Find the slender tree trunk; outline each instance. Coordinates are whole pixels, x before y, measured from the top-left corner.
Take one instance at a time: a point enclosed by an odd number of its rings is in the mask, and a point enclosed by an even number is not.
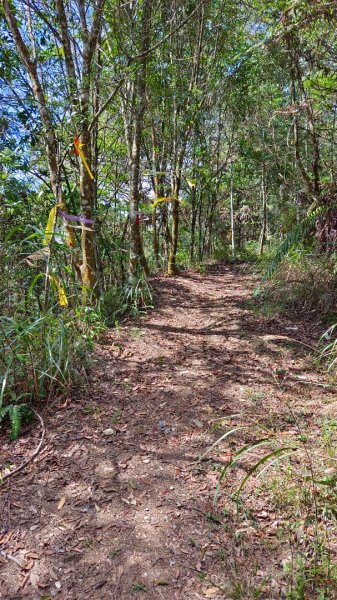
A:
[[[266,193],[265,170],[264,164],[262,168],[261,187],[262,211],[262,223],[260,235],[259,240],[259,245],[258,252],[259,256],[262,256],[266,237],[267,225],[267,208]]]
[[[202,193],[201,191],[199,199],[198,212],[198,258],[199,262],[202,262],[203,257],[202,238],[203,240],[202,231],[202,218],[203,198]]]
[[[335,141],[336,119],[336,111],[337,107],[335,102],[333,116],[333,121],[331,131],[331,140],[330,153],[331,157],[330,174],[330,178],[332,183],[334,182],[335,174]]]
[[[168,267],[167,274],[171,276],[175,275],[177,271],[176,264],[176,256],[178,247],[179,227],[179,219],[180,215],[179,204],[180,180],[180,175],[178,176],[174,175],[174,180],[171,191],[172,191],[172,240],[168,262]]]
[[[29,51],[22,37],[14,15],[8,0],[3,0],[4,13],[17,50],[28,74],[32,87],[33,93],[39,112],[43,127],[50,182],[56,203],[61,205],[61,208],[67,212],[66,206],[64,202],[60,178],[60,173],[58,155],[58,147],[55,132],[50,114],[39,77],[35,60],[31,60]],[[76,243],[72,229],[66,222],[64,223],[67,235],[67,242],[69,246],[75,247]]]
[[[94,229],[84,224],[82,226],[81,238],[82,260],[82,265],[81,269],[82,275],[82,281],[84,288],[92,289],[95,285],[96,281],[95,271],[96,273],[94,238]],[[94,183],[81,160],[80,161],[80,185],[81,207],[81,212],[82,216],[89,219],[93,219],[93,213],[95,194],[95,190]],[[89,165],[91,164],[90,147],[90,135],[86,127],[82,131],[80,139],[84,146],[86,159]]]
[[[195,241],[196,225],[197,218],[196,195],[196,188],[197,187],[193,186],[191,192],[191,226],[190,249],[190,259],[192,263],[194,258],[195,245]]]
[[[156,206],[153,210],[152,217],[152,239],[153,251],[157,267],[158,269],[160,265],[159,250],[159,242],[158,238],[157,221],[157,211]]]
[[[292,34],[288,33],[286,37],[287,48],[290,59],[290,88],[291,100],[294,111],[293,122],[294,141],[295,153],[295,161],[300,173],[308,194],[311,197],[318,193],[319,183],[319,155],[318,142],[314,128],[313,127],[314,134],[312,138],[314,145],[313,176],[313,182],[306,168],[302,159],[300,132],[300,126],[297,102],[296,80],[300,85],[302,93],[303,91],[301,76],[299,69],[298,59],[294,46]]]
[[[176,265],[176,256],[178,247],[180,210],[179,201],[179,195],[181,183],[181,175],[187,144],[191,134],[196,117],[198,113],[192,110],[190,118],[182,137],[179,130],[178,118],[181,108],[176,93],[173,98],[173,129],[172,133],[173,143],[172,162],[173,166],[171,180],[171,194],[173,199],[172,206],[172,240],[168,262],[168,267],[167,274],[171,276],[175,275],[177,270]],[[204,20],[205,14],[203,4],[200,8],[198,26],[196,40],[192,62],[192,70],[189,85],[190,95],[184,108],[186,116],[192,108],[192,90],[198,83],[204,26],[205,22]],[[177,40],[175,58],[182,58],[182,49],[180,41]],[[200,102],[199,110],[203,104]],[[173,52],[171,55],[173,62]]]
[[[160,209],[161,211],[163,238],[164,253],[168,264],[170,253],[170,249],[172,245],[172,238],[169,225],[168,212],[168,206],[165,204],[163,204]]]
[[[152,237],[154,256],[155,254],[156,263],[158,268],[160,267],[159,244],[158,221],[158,216],[160,215],[162,227],[164,247],[164,254],[168,257],[168,251],[171,241],[170,233],[168,223],[167,205],[165,203],[159,206],[159,208],[155,207],[152,214],[153,237]],[[165,195],[164,188],[163,177],[161,174],[162,170],[157,162],[156,170],[157,172],[154,179],[154,189],[156,198],[160,198]]]
[[[294,50],[292,61],[293,67],[297,79],[298,87],[301,93],[302,100],[304,104],[307,117],[307,127],[311,140],[312,152],[311,175],[310,179],[313,193],[317,198],[320,192],[320,172],[321,168],[320,161],[320,154],[319,139],[317,135],[314,111],[312,99],[308,94],[303,82],[303,78],[299,58]]]
[[[86,12],[84,0],[79,0],[79,8],[82,30],[82,34],[84,39],[83,60],[80,91],[80,141],[83,145],[83,152],[90,169],[92,159],[91,153],[92,147],[92,141],[89,118],[91,80],[93,76],[93,59],[100,37],[104,0],[98,0],[92,19],[92,26],[89,32],[86,20]],[[88,289],[93,289],[96,283],[95,245],[94,230],[83,224],[81,233],[82,265],[81,269],[84,292]],[[79,160],[80,170],[80,184],[81,212],[83,217],[92,219],[96,198],[96,183],[92,178],[82,160]]]
[[[141,141],[146,98],[146,70],[147,60],[146,53],[149,47],[150,41],[149,37],[151,25],[151,10],[152,4],[151,0],[144,0],[141,27],[141,53],[145,55],[140,61],[136,74],[135,91],[135,99],[136,107],[134,113],[134,126],[130,170],[130,204],[129,208],[130,224],[130,246],[129,273],[130,281],[133,282],[139,278],[142,268],[147,276],[149,271],[143,248],[141,235],[139,210],[140,194],[139,190],[140,186],[140,163]]]
[[[155,128],[153,119],[151,125],[152,149],[152,158],[151,165],[154,172],[152,179],[155,198],[157,198],[161,196],[160,192],[162,188],[162,178],[160,166],[157,154],[157,142]],[[157,225],[158,217],[158,213],[157,208],[158,207],[154,206],[152,214],[152,245],[156,264],[158,269],[160,266],[159,248],[158,229]]]
[[[233,166],[231,166],[230,185],[230,209],[231,231],[231,249],[232,257],[235,258],[235,230],[234,209],[234,201],[233,180]]]

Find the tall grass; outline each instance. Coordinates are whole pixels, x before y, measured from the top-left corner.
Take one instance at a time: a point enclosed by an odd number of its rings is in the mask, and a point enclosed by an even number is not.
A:
[[[238,519],[247,520],[249,508],[259,493],[266,503],[266,508],[279,515],[283,522],[284,532],[289,534],[289,549],[293,560],[284,564],[283,581],[288,593],[284,597],[290,600],[303,600],[310,598],[317,600],[334,598],[337,584],[337,569],[331,542],[336,525],[337,480],[335,468],[337,449],[336,420],[321,421],[319,434],[305,430],[305,422],[287,404],[287,409],[293,420],[296,429],[290,429],[287,436],[276,434],[274,430],[267,431],[266,424],[251,419],[247,425],[232,426],[209,447],[198,461],[210,459],[209,466],[215,465],[219,471],[218,484],[214,499],[214,510],[216,510],[221,496],[224,513],[228,515],[234,501]],[[251,442],[240,441],[235,451],[224,466],[217,463],[217,447],[222,455],[224,446],[233,437],[238,444],[240,431],[244,437],[249,434]],[[245,473],[238,478],[238,467],[240,463]],[[239,414],[229,419],[234,424]],[[301,594],[297,589],[301,582]]]
[[[27,414],[26,407],[34,403],[51,400],[59,396],[66,396],[75,382],[83,380],[94,336],[102,326],[94,309],[90,312],[78,308],[61,312],[57,306],[51,306],[46,312],[36,315],[23,314],[19,311],[12,316],[0,316],[0,383],[1,389],[0,418],[9,417],[12,427],[11,435],[13,439],[19,435],[20,427],[17,417],[18,413]],[[14,412],[11,407],[17,407]]]
[[[54,244],[50,252],[41,254],[41,238],[44,232],[28,226],[13,229],[5,235],[0,245],[0,253],[3,259],[3,270],[0,277],[0,421],[4,424],[10,422],[12,440],[19,436],[21,420],[29,415],[29,407],[37,403],[46,402],[69,395],[74,385],[86,379],[86,370],[89,365],[95,337],[108,325],[113,325],[120,316],[128,312],[135,314],[152,304],[152,294],[150,286],[143,276],[131,284],[123,280],[106,278],[106,289],[101,290],[101,297],[83,299],[81,285],[71,267],[71,256],[63,244]],[[67,298],[65,305],[60,304],[59,289]]]
[[[10,422],[12,440],[19,436],[21,420],[30,416],[29,406],[67,396],[74,384],[85,378],[85,371],[95,335],[104,327],[99,306],[93,304],[89,306],[83,306],[80,287],[69,264],[69,257],[64,247],[55,245],[52,252],[41,253],[43,231],[28,225],[1,231],[0,252],[3,267],[0,276],[0,418],[3,426]],[[48,273],[61,285],[67,296],[68,306],[60,306],[57,286],[51,282]]]

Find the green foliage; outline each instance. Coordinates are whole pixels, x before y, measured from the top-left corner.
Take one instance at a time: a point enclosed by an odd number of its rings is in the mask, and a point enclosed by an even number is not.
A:
[[[260,476],[269,468],[279,461],[280,459],[288,456],[297,450],[296,446],[288,447],[275,448],[266,454],[255,463],[248,471],[241,481],[237,489],[236,494],[237,505],[239,506],[241,492],[248,481],[253,475]],[[220,473],[218,486],[215,498],[218,496],[220,489],[220,485],[227,473],[227,471],[235,466],[239,458],[242,458],[245,454],[249,453],[258,448],[270,445],[275,443],[275,438],[269,439],[261,439],[241,447],[227,463]],[[241,428],[234,428],[223,435],[204,453],[200,459],[201,460],[213,449],[226,438],[239,430]]]
[[[139,311],[143,311],[149,308],[153,308],[153,297],[151,287],[145,276],[138,278],[138,280],[129,282],[122,291],[124,301],[122,306],[128,307],[125,309],[130,311],[132,315],[137,315]]]
[[[250,240],[237,249],[233,258],[231,255],[230,260],[233,262],[238,262],[251,263],[257,266],[259,262],[258,249],[258,242],[254,240]]]
[[[10,425],[11,429],[10,438],[13,442],[19,437],[23,420],[24,422],[29,422],[33,415],[33,414],[29,407],[25,404],[12,404],[0,407],[0,423],[6,416],[9,420]]]
[[[115,285],[105,293],[100,303],[103,315],[107,325],[115,325],[119,318],[128,314],[134,317],[150,308],[153,308],[153,295],[151,287],[146,278],[143,276],[135,280],[122,285]]]
[[[337,324],[333,324],[323,335],[320,340],[322,347],[320,355],[322,362],[326,364],[329,371],[336,371],[337,365],[337,345],[336,330]]]
[[[74,383],[80,383],[89,364],[89,353],[92,349],[92,341],[104,327],[96,308],[80,306],[64,311],[53,305],[45,311],[36,310],[34,298],[30,297],[25,302],[17,305],[11,316],[0,317],[0,370],[1,376],[0,419],[9,418],[11,425],[11,438],[16,439],[20,431],[21,421],[29,415],[28,405],[66,395]]]
[[[3,269],[0,275],[0,367],[1,403],[0,416],[4,423],[9,421],[11,426],[11,438],[16,439],[19,434],[22,421],[28,418],[30,405],[63,397],[71,390],[73,385],[81,382],[90,363],[90,353],[93,349],[93,340],[105,328],[99,303],[91,302],[87,305],[82,302],[81,290],[68,263],[69,257],[62,241],[54,244],[50,255],[39,255],[44,230],[34,227],[23,202],[14,201],[9,194],[5,207],[1,209],[3,218],[0,224],[0,254],[3,259]],[[45,273],[52,273],[65,290],[68,300],[68,306],[60,307],[57,286],[51,284]],[[33,203],[36,198],[32,192],[30,199]],[[37,260],[29,257],[38,255]]]
[[[318,217],[328,211],[331,207],[320,206],[313,211],[304,219],[299,223],[288,233],[276,252],[275,256],[264,277],[264,281],[270,279],[283,260],[293,247],[299,246],[302,241],[306,239],[314,224]]]
[[[136,582],[132,587],[132,591],[135,592],[147,591],[146,585],[140,582]]]
[[[246,444],[240,443],[238,448],[219,473],[219,482],[215,497],[215,507],[221,495],[226,494],[231,486],[231,472],[243,458],[246,463],[250,455],[254,457],[240,481],[235,483],[234,492],[229,494],[230,499],[235,501],[237,510],[246,519],[246,504],[251,494],[259,493],[255,483],[259,480],[265,502],[271,503],[273,510],[281,513],[289,540],[292,559],[284,562],[284,583],[288,600],[299,600],[307,598],[314,590],[317,595],[309,597],[328,599],[336,588],[337,570],[333,562],[330,546],[330,531],[334,530],[336,523],[336,508],[337,494],[335,473],[331,473],[334,467],[337,448],[336,425],[335,420],[321,422],[321,433],[316,439],[322,441],[315,445],[315,453],[311,450],[309,436],[302,434],[302,424],[299,417],[291,411],[292,420],[296,425],[297,435],[290,431],[286,445],[274,433],[268,437],[253,440]],[[246,427],[234,427],[225,432],[203,455],[202,459],[233,435],[246,430],[251,438],[254,427],[254,438],[261,427],[253,422]],[[250,491],[243,496],[243,489],[250,483]],[[234,477],[236,482],[238,471],[234,471]],[[222,485],[226,476],[226,486]],[[271,446],[271,451],[264,449]],[[262,428],[265,434],[264,424]]]
[[[336,256],[323,256],[301,245],[289,252],[287,256],[283,258],[282,267],[276,270],[270,280],[266,282],[254,293],[256,305],[261,307],[262,313],[271,312],[288,312],[292,314],[303,313],[315,317],[319,315],[324,323],[333,324],[336,317],[337,287]]]

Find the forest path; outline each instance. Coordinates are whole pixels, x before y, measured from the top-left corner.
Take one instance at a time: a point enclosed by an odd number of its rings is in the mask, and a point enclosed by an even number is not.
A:
[[[157,307],[133,322],[106,333],[97,349],[97,359],[85,392],[81,391],[62,409],[44,414],[47,433],[44,447],[36,461],[17,477],[11,478],[1,492],[2,536],[5,551],[24,561],[24,568],[0,555],[0,598],[37,600],[57,597],[63,600],[96,600],[144,598],[163,600],[212,598],[231,599],[239,580],[243,590],[267,580],[272,582],[263,598],[281,598],[279,572],[288,547],[276,533],[275,519],[269,516],[266,495],[248,497],[249,515],[237,517],[227,498],[234,485],[224,481],[224,495],[219,504],[220,524],[212,515],[212,505],[218,477],[217,464],[224,464],[232,452],[228,441],[212,453],[213,460],[196,465],[199,455],[226,430],[237,424],[234,413],[243,424],[258,418],[291,429],[286,404],[290,398],[299,397],[302,411],[310,412],[317,403],[317,390],[309,386],[299,389],[298,377],[316,379],[303,348],[272,337],[278,334],[311,341],[305,325],[254,316],[245,304],[257,282],[238,267],[211,267],[206,274],[191,272],[174,279],[154,279]],[[22,452],[38,443],[38,427],[32,440],[23,438],[13,446],[11,452]],[[252,439],[249,431],[242,437],[233,437],[238,446]],[[249,592],[243,592],[242,598],[250,598]]]

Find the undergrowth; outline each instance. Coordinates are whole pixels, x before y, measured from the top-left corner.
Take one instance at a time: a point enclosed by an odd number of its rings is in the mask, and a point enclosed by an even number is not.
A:
[[[303,314],[315,317],[319,316],[324,324],[332,324],[337,316],[337,261],[335,256],[327,256],[311,252],[312,251],[301,248],[293,251],[282,261],[282,268],[277,269],[272,278],[266,282],[257,294],[257,298],[265,305],[274,306],[277,312],[289,312],[293,314]]]
[[[4,316],[0,318],[0,348],[1,378],[0,419],[9,418],[11,425],[11,437],[16,440],[20,431],[20,417],[29,414],[28,406],[60,396],[66,396],[74,384],[82,381],[89,363],[88,358],[93,346],[93,340],[103,327],[96,310],[86,307],[82,307],[61,311],[58,306],[52,306],[44,313],[37,313],[28,315],[19,308],[12,316]]]
[[[34,285],[35,297],[31,294],[23,301],[11,306],[0,319],[0,420],[3,424],[10,423],[11,429],[11,439],[16,439],[20,433],[21,422],[31,415],[29,407],[40,403],[67,396],[75,386],[86,380],[92,354],[94,340],[109,325],[114,325],[121,315],[131,314],[133,316],[151,306],[153,301],[151,288],[145,278],[140,278],[131,285],[116,286],[101,298],[90,304],[82,304],[80,291],[69,297],[68,307],[60,307],[57,301],[57,290],[51,290],[49,297],[49,307],[45,309],[43,300],[38,295]]]
[[[319,323],[321,327],[321,338],[316,340],[317,348],[320,353],[320,362],[334,375],[337,363],[337,255],[323,255],[307,247],[302,246],[292,250],[287,256],[283,258],[282,263],[273,273],[272,278],[267,278],[261,286],[256,289],[248,303],[249,308],[260,315],[270,317],[277,315],[284,315],[294,319],[294,317],[304,317],[308,321]]]
[[[267,428],[264,420],[255,419],[245,425],[240,424],[235,415],[223,422],[226,430],[199,459],[208,461],[211,455],[211,469],[219,472],[217,493],[214,498],[214,512],[226,516],[232,513],[236,524],[234,535],[236,546],[241,544],[237,532],[255,529],[258,525],[255,515],[256,509],[263,501],[263,526],[269,523],[271,527],[277,527],[278,539],[284,541],[279,546],[283,569],[278,585],[282,591],[280,597],[291,600],[331,600],[337,597],[337,572],[335,536],[337,521],[337,480],[336,471],[337,449],[337,422],[333,419],[317,420],[317,429],[309,431],[304,420],[288,407],[293,417],[293,424],[288,434],[279,435]],[[241,598],[256,597],[247,593],[244,578],[249,574],[238,571],[236,581],[231,583],[231,598]],[[270,583],[267,576],[263,586],[249,584],[251,590],[261,593],[261,597],[269,597]],[[223,453],[224,445],[232,448],[232,455],[224,466],[218,463],[218,455]],[[248,436],[251,442],[240,442],[240,437]],[[244,475],[239,474],[244,466]],[[260,540],[266,539],[264,534]]]
[[[144,275],[135,281],[126,283],[123,285],[114,284],[103,296],[101,302],[102,312],[105,323],[109,326],[114,326],[121,316],[130,315],[134,317],[150,308],[153,308],[153,295],[152,288]]]
[[[11,438],[15,439],[20,435],[21,424],[32,415],[31,407],[66,397],[87,378],[87,372],[90,367],[94,341],[107,326],[112,325],[123,315],[129,314],[134,315],[152,305],[152,291],[145,277],[141,276],[131,284],[126,282],[126,274],[123,269],[105,273],[104,284],[92,293],[83,290],[75,269],[71,267],[72,253],[57,234],[51,246],[43,246],[44,230],[30,224],[9,228],[3,220],[0,224],[0,256],[3,268],[0,274],[0,421],[2,428],[10,424]]]

